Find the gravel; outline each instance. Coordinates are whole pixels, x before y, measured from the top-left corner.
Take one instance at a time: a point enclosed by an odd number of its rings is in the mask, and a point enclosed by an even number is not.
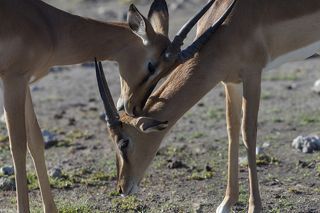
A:
[[[4,191],[8,191],[15,190],[16,187],[15,184],[14,178],[6,177],[1,177],[0,180],[0,190]]]

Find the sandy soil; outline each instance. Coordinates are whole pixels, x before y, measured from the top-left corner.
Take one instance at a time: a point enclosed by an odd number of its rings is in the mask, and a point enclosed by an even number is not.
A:
[[[53,183],[55,199],[62,212],[214,212],[223,197],[226,183],[227,139],[224,108],[224,95],[223,88],[219,86],[210,92],[178,122],[166,139],[141,185],[141,190],[136,197],[121,198],[115,194],[115,171],[114,156],[104,123],[98,119],[103,109],[98,93],[93,68],[90,64],[57,68],[43,79],[31,86],[37,115],[42,128],[57,133],[59,141],[57,145],[45,151],[49,170],[59,166],[64,172],[64,179],[57,183]],[[264,73],[261,107],[259,119],[258,146],[270,145],[264,150],[270,160],[261,160],[258,169],[264,212],[299,213],[313,213],[320,212],[320,153],[304,154],[291,149],[291,142],[297,136],[320,132],[320,96],[310,91],[315,80],[320,78],[320,59],[314,59],[284,65],[277,69]],[[106,20],[121,20],[129,5],[114,1],[90,0],[48,0],[47,2],[59,8],[81,15]],[[188,0],[179,9],[172,10],[176,1],[170,1],[171,24],[170,31],[172,36],[181,25],[205,0]],[[234,207],[234,212],[246,212],[248,196],[247,179],[247,168],[242,166],[240,172],[241,189],[239,203]],[[118,77],[117,64],[107,61],[104,65],[115,100],[120,92]],[[0,213],[15,212],[15,191],[0,191]],[[2,124],[0,148],[0,167],[4,165],[12,165],[5,128]],[[36,186],[30,191],[32,212],[41,212],[40,193]],[[146,14],[148,7],[147,1],[139,1],[138,8]],[[179,161],[184,165],[180,168],[170,168],[171,163]],[[35,174],[29,157],[28,164],[31,177]],[[244,148],[241,144],[240,157],[245,156]]]

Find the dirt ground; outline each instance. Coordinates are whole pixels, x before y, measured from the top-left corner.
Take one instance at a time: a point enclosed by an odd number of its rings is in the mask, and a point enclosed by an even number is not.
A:
[[[226,185],[227,151],[227,138],[224,107],[224,92],[221,84],[206,95],[202,100],[183,116],[165,140],[142,183],[140,191],[136,196],[121,198],[115,191],[116,168],[111,143],[107,135],[105,123],[98,119],[103,110],[96,84],[94,70],[91,64],[57,67],[43,79],[31,86],[36,113],[41,127],[57,134],[58,144],[46,150],[46,160],[49,170],[59,167],[63,172],[62,178],[51,181],[56,202],[62,212],[214,212],[223,198]],[[310,91],[313,84],[320,76],[320,59],[313,59],[284,65],[277,69],[264,73],[261,106],[259,118],[258,146],[264,148],[267,157],[259,159],[258,173],[264,212],[275,213],[320,213],[320,153],[304,154],[295,150],[291,146],[292,140],[299,135],[320,134],[320,96]],[[73,13],[103,20],[121,20],[128,7],[127,3],[108,0],[46,0],[50,4]],[[180,25],[206,1],[202,0],[192,0],[180,1],[176,0],[169,3],[171,18],[170,34],[174,35]],[[32,163],[30,157],[28,159],[31,212],[42,212],[40,194],[34,174]],[[248,196],[247,178],[248,173],[244,162],[240,170],[240,198],[233,212],[246,212]],[[103,64],[115,99],[120,95],[117,65],[113,62],[107,62]],[[6,133],[5,126],[1,123],[0,152],[0,167],[12,164]],[[0,213],[15,212],[15,190],[0,191]],[[146,14],[149,3],[140,0],[136,5]],[[240,157],[245,157],[244,147],[241,143]],[[175,161],[181,164],[178,168],[172,167]]]

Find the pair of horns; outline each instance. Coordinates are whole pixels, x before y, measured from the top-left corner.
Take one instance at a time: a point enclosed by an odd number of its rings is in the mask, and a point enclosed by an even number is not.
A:
[[[221,17],[187,48],[183,50],[180,49],[183,45],[183,42],[186,38],[188,34],[195,25],[209,9],[216,0],[210,0],[201,10],[182,27],[175,37],[173,41],[166,51],[165,54],[165,59],[169,61],[178,61],[179,63],[183,63],[188,60],[192,58],[201,48],[209,39],[212,34],[221,26],[231,12],[234,7],[237,0],[234,0],[227,9]]]
[[[193,27],[212,5],[216,0],[210,0],[197,14],[184,25],[175,37],[173,41],[165,53],[165,59],[172,61],[177,61],[180,63],[182,63],[193,57],[200,49],[209,39],[211,34],[213,34],[222,24],[231,12],[237,0],[234,0],[221,17],[187,48],[181,51],[181,48],[186,37]],[[120,126],[121,124],[120,118],[114,103],[106,80],[101,62],[97,62],[95,58],[95,63],[96,75],[100,94],[105,108],[106,114],[106,120],[110,128],[115,128]]]

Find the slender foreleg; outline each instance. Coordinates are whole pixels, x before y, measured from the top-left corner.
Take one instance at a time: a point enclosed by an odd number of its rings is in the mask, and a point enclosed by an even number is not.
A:
[[[220,213],[229,213],[233,205],[237,202],[239,194],[238,171],[238,157],[239,143],[239,139],[241,120],[242,93],[242,85],[238,84],[239,85],[233,84],[225,84],[226,100],[226,114],[228,137],[229,141],[228,162],[228,179],[226,193],[224,199],[215,212]]]
[[[19,78],[15,77],[3,77],[4,97],[4,108],[9,137],[11,151],[13,159],[15,171],[16,188],[17,198],[17,211],[20,213],[29,213],[29,204],[27,183],[26,166],[26,160],[27,142],[25,122],[25,103],[27,87],[28,83],[28,79],[21,76]]]
[[[256,165],[256,150],[257,128],[257,123],[259,107],[261,86],[261,73],[249,76],[243,80],[243,116],[242,129],[243,139],[245,146],[247,150],[248,161],[249,181],[250,194],[249,203],[249,213],[256,213],[261,212],[262,208],[260,195]]]
[[[36,170],[41,193],[44,206],[44,213],[54,213],[58,212],[57,208],[56,208],[52,194],[50,189],[50,185],[45,162],[44,149],[44,145],[43,138],[41,132],[34,110],[32,102],[32,98],[30,93],[30,89],[28,87],[27,91],[26,106],[26,125],[27,129],[28,147],[30,153],[31,153],[32,157]]]

